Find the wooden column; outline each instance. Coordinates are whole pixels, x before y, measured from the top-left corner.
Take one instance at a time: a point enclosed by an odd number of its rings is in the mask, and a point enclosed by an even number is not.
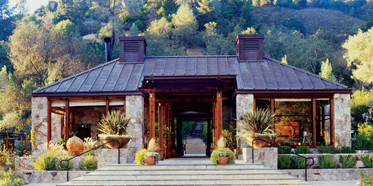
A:
[[[161,158],[164,159],[164,151],[163,134],[163,107],[165,107],[161,104],[163,103],[158,103],[158,119],[159,129],[158,127],[159,131],[159,145],[161,149]]]
[[[331,122],[330,120],[331,126],[330,125],[331,130],[331,136],[330,134],[331,139],[331,143],[334,147],[335,145],[335,137],[334,122],[334,96],[335,95],[331,96],[330,101],[330,118]]]
[[[124,111],[123,112],[125,116],[126,114],[126,97],[124,97],[124,106],[123,107]]]
[[[108,97],[106,97],[106,113],[105,111],[106,115],[107,117],[109,113],[109,107],[110,105]]]
[[[151,140],[153,137],[155,140],[155,94],[153,93],[149,93],[149,116],[150,132],[150,136]]]
[[[64,134],[63,136],[64,131],[63,133],[64,125],[64,115],[62,115],[60,116],[61,124],[61,139],[64,139]]]
[[[219,140],[222,135],[222,92],[217,92],[216,96],[217,100],[216,105],[216,116],[217,132],[217,140]]]
[[[165,110],[166,109],[165,113],[166,117],[165,115],[167,126],[172,131],[173,131],[172,128],[173,128],[172,125],[172,119],[171,104],[169,101],[167,104],[166,102],[166,106]],[[167,146],[166,149],[167,147],[166,154],[166,158],[171,158],[172,156],[172,135],[170,134],[168,134],[167,139],[167,143],[166,141]]]
[[[52,115],[51,108],[52,102],[48,97],[47,106],[47,141],[48,145],[47,145],[49,148],[49,142],[51,141],[52,135],[52,128],[51,124],[52,120]]]
[[[314,96],[312,99],[312,113],[313,133],[312,131],[313,137],[313,148],[316,148],[316,131],[317,133],[316,124],[316,99]]]
[[[216,126],[216,102],[212,102],[212,130],[213,128],[212,133],[213,133],[212,136],[213,137],[212,141],[213,145],[213,149],[217,148],[216,147],[217,136],[216,131],[217,131]]]
[[[206,146],[207,146],[206,150],[206,154],[209,158],[210,157],[210,153],[211,139],[211,135],[210,124],[210,120],[211,119],[207,118],[206,125],[207,125],[206,130],[207,128],[207,142]]]
[[[272,115],[275,111],[275,105],[274,98],[272,97],[270,99],[271,107],[270,107]],[[274,133],[276,133],[275,124],[275,122],[273,122],[273,129]],[[275,144],[275,137],[273,137],[272,140],[272,144]],[[274,147],[274,145],[271,146]]]
[[[28,144],[27,143],[27,133],[24,133],[25,141],[25,149],[27,153]]]
[[[67,97],[65,100],[65,117],[66,115],[65,122],[65,142],[67,142],[69,138],[70,128],[70,116],[69,105],[69,101]]]

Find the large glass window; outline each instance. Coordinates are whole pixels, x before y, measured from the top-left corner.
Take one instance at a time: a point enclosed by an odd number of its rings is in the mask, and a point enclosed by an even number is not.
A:
[[[274,110],[276,114],[274,125],[275,131],[278,135],[275,140],[276,144],[283,145],[312,145],[313,124],[312,123],[312,98],[274,98],[275,106]]]
[[[271,105],[270,98],[256,98],[256,108],[259,109],[266,109],[271,110]]]
[[[330,98],[316,98],[316,137],[317,145],[331,145],[331,117]]]

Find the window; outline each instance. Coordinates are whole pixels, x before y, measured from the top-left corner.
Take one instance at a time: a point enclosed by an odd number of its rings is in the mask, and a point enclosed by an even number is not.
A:
[[[330,102],[330,98],[317,98],[316,101],[316,137],[317,145],[331,145],[331,113]]]

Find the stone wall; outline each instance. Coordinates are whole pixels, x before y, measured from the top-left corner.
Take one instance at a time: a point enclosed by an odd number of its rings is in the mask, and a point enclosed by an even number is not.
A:
[[[358,170],[366,174],[371,174],[373,170],[372,168],[357,169],[353,168],[351,169],[308,169],[307,172],[307,181],[341,181],[358,180],[361,178],[359,174]],[[303,169],[284,169],[279,171],[286,173],[303,180],[305,179],[305,170]]]
[[[335,142],[335,147],[344,146],[351,146],[351,136],[350,132],[351,128],[351,123],[350,102],[350,94],[335,94],[334,97],[334,120]]]
[[[52,128],[52,136],[51,141],[55,143],[60,142],[61,136],[61,115],[56,114],[52,113],[52,120],[51,124]]]
[[[98,167],[96,168],[100,169],[105,167],[110,164],[117,164],[118,162],[118,150],[116,149],[99,149],[97,150],[98,158]],[[122,149],[124,148],[120,149],[120,162],[121,164],[125,164],[127,161],[128,149]]]
[[[247,111],[253,111],[254,97],[254,95],[252,94],[237,94],[236,99],[236,116],[237,120],[240,120],[243,114]],[[240,143],[240,147],[243,148],[247,147],[247,144],[245,140],[241,137],[237,143],[237,146],[238,148]],[[241,133],[240,132],[240,123],[238,122],[236,122],[237,128],[237,134]]]
[[[32,146],[32,155],[36,157],[46,152],[47,146],[47,98],[45,97],[33,97],[32,100],[32,128],[35,129],[35,146]]]
[[[126,96],[126,114],[129,114],[131,117],[129,124],[129,128],[127,129],[127,133],[133,137],[127,146],[128,151],[127,162],[132,162],[134,161],[136,152],[141,150],[143,147],[143,136],[144,132],[143,130],[145,117],[144,112],[144,100],[143,96],[139,96],[135,95],[136,96]]]
[[[277,161],[278,149],[276,148],[255,148],[254,151],[254,163],[261,163],[266,167],[270,167],[274,169],[277,169]],[[244,163],[252,163],[252,148],[243,148],[243,159]]]
[[[101,120],[102,116],[106,111],[106,107],[104,106],[95,106],[93,107],[73,107],[70,109],[71,115],[71,128],[70,126],[71,131],[76,130],[77,132],[78,128],[77,125],[82,124],[89,124],[91,127],[91,133],[90,135],[93,140],[97,140],[98,130],[97,123]]]

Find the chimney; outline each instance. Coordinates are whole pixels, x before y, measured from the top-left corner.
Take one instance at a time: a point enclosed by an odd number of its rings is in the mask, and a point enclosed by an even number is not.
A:
[[[105,55],[106,61],[107,62],[111,61],[111,39],[110,37],[106,37],[104,38],[105,44],[105,53],[106,51]]]
[[[262,34],[241,34],[243,35],[238,35],[236,41],[236,46],[237,48],[236,53],[238,57],[239,60],[250,60],[254,61],[263,60],[264,53],[263,50],[263,45],[264,35]]]
[[[146,50],[147,44],[144,36],[133,36],[129,37],[119,37],[120,48],[119,55],[120,62],[143,62],[146,56]]]

